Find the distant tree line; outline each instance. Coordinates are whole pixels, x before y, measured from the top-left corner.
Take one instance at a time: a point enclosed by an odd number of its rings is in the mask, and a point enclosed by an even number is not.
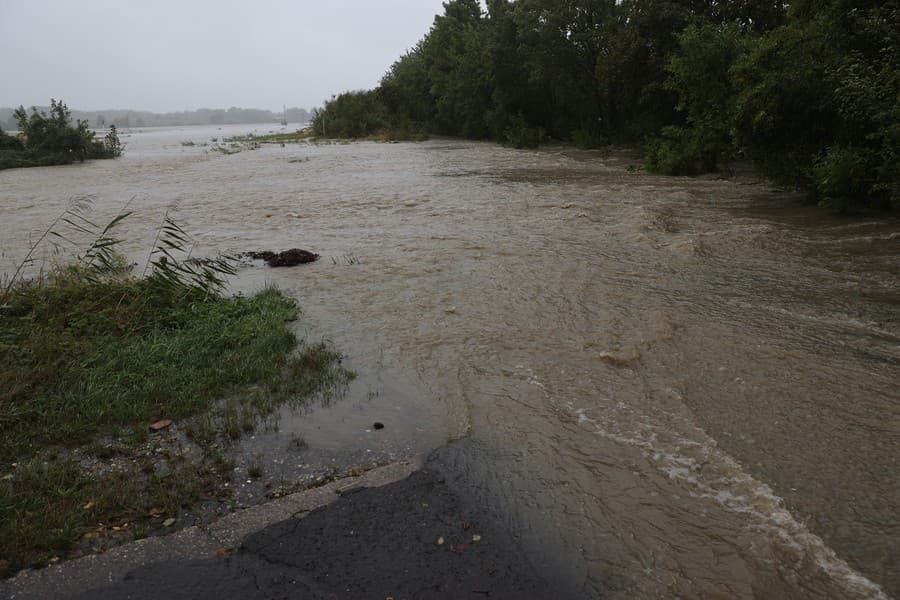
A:
[[[282,120],[282,113],[266,110],[231,107],[227,109],[202,108],[197,110],[165,113],[155,113],[135,110],[71,111],[72,117],[89,123],[93,128],[102,129],[115,124],[119,129],[139,127],[241,124],[264,123],[274,123]],[[284,110],[287,120],[292,123],[305,123],[311,120],[312,114],[304,108],[291,107]],[[0,126],[5,125],[7,130],[15,130],[18,124],[13,109],[0,107]],[[49,110],[49,107],[42,107],[38,110]]]
[[[30,113],[21,106],[13,112],[16,120],[17,135],[6,134],[0,128],[0,169],[67,164],[88,159],[114,158],[121,155],[122,149],[115,125],[110,126],[108,133],[101,139],[96,139],[96,134],[83,119],[73,123],[71,113],[64,102],[51,99],[49,114],[33,107]]]
[[[816,202],[835,209],[900,206],[900,34],[898,0],[487,0],[484,12],[477,0],[449,0],[425,37],[393,65],[375,90],[348,92],[332,98],[313,119],[317,135],[363,137],[381,129],[419,131],[478,139],[492,139],[519,147],[534,146],[547,139],[570,141],[584,148],[616,143],[643,143],[647,168],[661,173],[690,174],[713,170],[734,159],[750,158],[764,174],[783,185],[807,190]]]

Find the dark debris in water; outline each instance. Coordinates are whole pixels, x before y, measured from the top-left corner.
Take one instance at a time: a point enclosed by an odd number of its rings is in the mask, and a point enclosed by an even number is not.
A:
[[[313,262],[319,259],[320,255],[309,251],[297,248],[293,248],[282,252],[262,251],[257,251],[245,252],[242,256],[248,257],[255,260],[263,260],[271,267],[286,267]]]

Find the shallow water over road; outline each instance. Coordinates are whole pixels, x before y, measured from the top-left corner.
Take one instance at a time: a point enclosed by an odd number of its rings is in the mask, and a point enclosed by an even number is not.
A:
[[[269,146],[228,156],[182,143],[247,132],[249,127],[135,131],[122,159],[63,167],[0,172],[0,270],[10,272],[37,234],[77,195],[92,194],[99,222],[131,198],[136,215],[122,224],[131,258],[143,261],[166,206],[199,241],[193,254],[300,247],[321,253],[320,262],[292,270],[244,269],[234,286],[248,290],[271,281],[294,292],[305,310],[308,336],[329,338],[361,372],[381,373],[400,383],[379,385],[334,429],[309,443],[369,443],[358,430],[376,416],[410,437],[410,452],[421,452],[458,437],[469,439],[442,452],[440,463],[458,475],[472,497],[496,511],[546,572],[581,597],[874,598],[900,594],[900,391],[900,222],[881,218],[838,219],[750,183],[656,177],[629,170],[627,157],[562,149],[519,151],[488,144],[438,140],[417,144],[354,144]]]

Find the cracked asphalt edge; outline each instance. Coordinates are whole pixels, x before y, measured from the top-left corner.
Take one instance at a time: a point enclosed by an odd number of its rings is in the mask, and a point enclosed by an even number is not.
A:
[[[421,459],[394,463],[367,471],[359,476],[342,478],[320,487],[298,492],[227,515],[210,524],[185,528],[169,535],[146,538],[110,549],[106,553],[90,555],[38,570],[26,570],[7,580],[0,582],[0,597],[12,600],[39,600],[71,596],[86,590],[109,585],[123,580],[129,572],[141,566],[163,561],[201,559],[214,557],[220,553],[238,548],[245,537],[265,527],[292,517],[296,517],[337,500],[343,492],[350,493],[364,487],[377,487],[402,480],[422,466]]]

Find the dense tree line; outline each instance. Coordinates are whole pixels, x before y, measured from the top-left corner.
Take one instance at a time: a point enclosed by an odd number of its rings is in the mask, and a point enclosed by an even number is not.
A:
[[[52,99],[49,114],[33,107],[30,113],[21,107],[15,110],[18,132],[15,136],[7,134],[0,130],[0,169],[64,164],[91,159],[115,158],[121,155],[122,149],[115,126],[111,126],[105,137],[97,140],[94,131],[90,129],[87,121],[79,120],[72,122],[71,113],[65,103]]]
[[[361,137],[381,129],[420,131],[479,139],[492,139],[518,146],[533,146],[548,138],[569,141],[585,148],[620,142],[644,144],[647,168],[663,173],[688,174],[711,170],[737,158],[751,158],[763,173],[782,184],[807,190],[816,201],[836,209],[900,206],[900,156],[900,32],[898,0],[487,0],[485,11],[477,0],[449,0],[425,37],[394,64],[374,90],[344,93],[332,99],[313,121],[318,135]]]

